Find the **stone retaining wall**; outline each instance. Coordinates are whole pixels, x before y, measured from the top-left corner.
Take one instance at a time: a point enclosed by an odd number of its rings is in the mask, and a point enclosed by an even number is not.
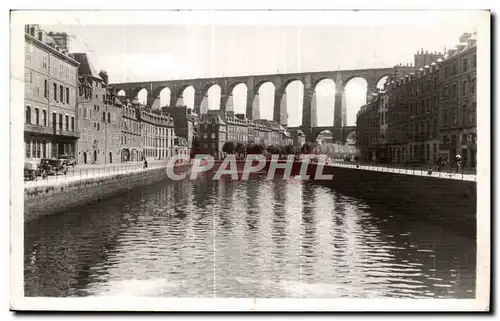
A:
[[[103,177],[85,178],[81,180],[47,186],[40,186],[26,187],[24,191],[24,216],[25,222],[47,215],[58,213],[78,206],[98,201],[116,194],[129,191],[135,188],[155,183],[163,180],[168,179],[165,167],[153,168],[142,171],[116,174]],[[176,167],[176,171],[187,171],[190,165],[185,165]]]

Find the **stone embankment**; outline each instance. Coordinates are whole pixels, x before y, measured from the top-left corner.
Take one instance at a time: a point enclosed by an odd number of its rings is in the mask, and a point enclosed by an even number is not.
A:
[[[119,193],[127,192],[139,187],[144,186],[168,179],[166,166],[159,166],[152,168],[144,168],[122,172],[109,172],[105,175],[101,175],[93,177],[82,177],[76,180],[71,179],[55,181],[51,184],[43,184],[39,185],[25,186],[24,193],[24,216],[25,222],[44,216],[62,212],[75,207],[99,201]],[[188,171],[190,165],[180,165],[175,167],[175,172],[178,173]]]

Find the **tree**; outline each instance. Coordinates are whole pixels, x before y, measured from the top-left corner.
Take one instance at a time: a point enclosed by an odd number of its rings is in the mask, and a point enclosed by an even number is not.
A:
[[[279,154],[280,150],[279,146],[273,145],[271,145],[267,147],[267,152],[269,152],[271,154],[276,155],[274,154]]]
[[[246,150],[247,154],[263,154],[263,153],[265,149],[263,145],[259,144],[250,144],[246,146]]]
[[[236,145],[235,149],[236,153],[245,153],[246,149],[246,147],[244,143],[238,142]]]
[[[308,142],[306,142],[301,148],[301,153],[304,154],[310,154],[314,152],[314,145],[312,143]]]
[[[223,144],[222,151],[228,154],[234,154],[236,145],[235,147],[235,145],[234,142],[227,142]]]
[[[285,147],[286,154],[294,154],[296,153],[296,149],[294,145],[290,144]]]

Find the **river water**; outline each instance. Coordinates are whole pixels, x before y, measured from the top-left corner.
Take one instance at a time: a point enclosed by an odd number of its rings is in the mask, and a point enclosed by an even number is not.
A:
[[[159,297],[212,297],[311,298],[475,298],[476,246],[473,238],[444,231],[428,222],[395,212],[387,206],[367,204],[362,200],[346,196],[334,190],[308,182],[256,179],[248,181],[216,181],[201,178],[196,181],[165,182],[64,213],[43,218],[25,225],[25,296],[74,296],[115,295]]]

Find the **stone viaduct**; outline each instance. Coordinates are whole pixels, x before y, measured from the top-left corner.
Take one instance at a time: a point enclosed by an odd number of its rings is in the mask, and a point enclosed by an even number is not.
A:
[[[318,134],[323,130],[329,130],[336,140],[344,141],[354,127],[345,128],[345,86],[352,78],[361,77],[367,81],[367,97],[376,91],[376,87],[379,80],[386,76],[393,78],[399,78],[414,71],[414,67],[398,65],[393,67],[385,68],[312,72],[281,74],[253,75],[243,76],[157,81],[118,83],[110,84],[115,94],[123,90],[127,98],[134,100],[142,89],[147,89],[147,105],[160,107],[160,92],[165,88],[169,88],[171,92],[169,106],[175,106],[184,105],[183,98],[184,90],[190,86],[194,87],[194,112],[201,115],[208,110],[208,90],[216,84],[221,88],[220,106],[222,110],[233,110],[233,88],[239,84],[245,84],[247,88],[246,117],[250,119],[259,118],[259,90],[262,85],[268,82],[274,84],[275,91],[274,100],[273,120],[285,126],[287,125],[286,87],[293,81],[300,81],[304,87],[302,115],[302,124],[300,128],[306,136],[308,141],[315,141]],[[314,127],[317,120],[314,93],[317,84],[324,79],[330,79],[335,82],[334,122],[332,127]]]

